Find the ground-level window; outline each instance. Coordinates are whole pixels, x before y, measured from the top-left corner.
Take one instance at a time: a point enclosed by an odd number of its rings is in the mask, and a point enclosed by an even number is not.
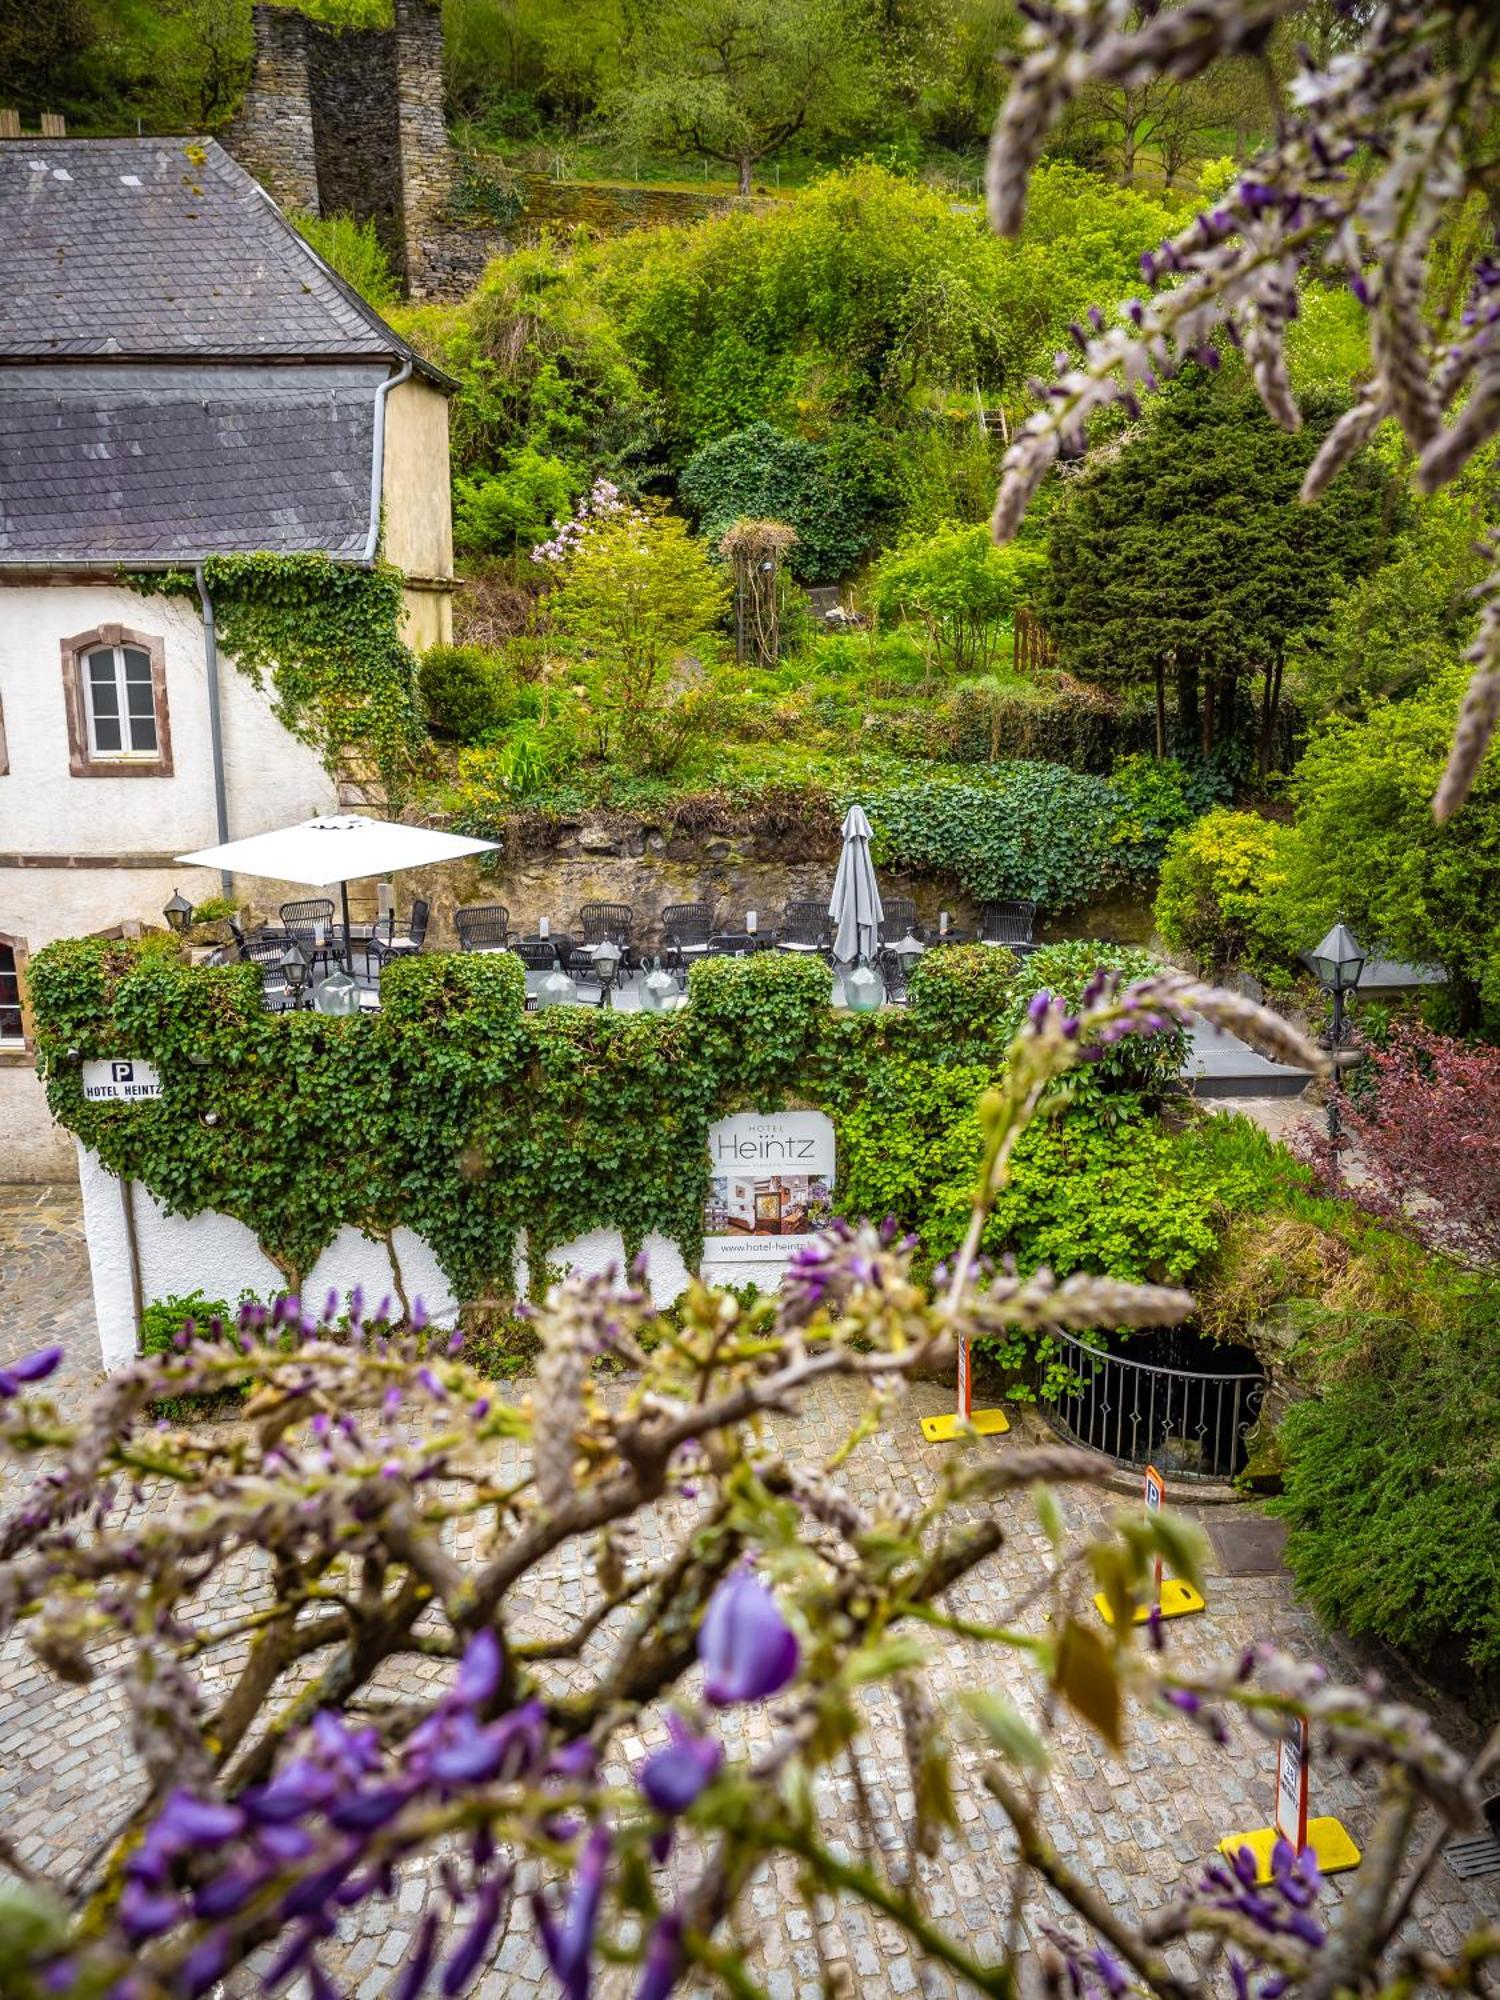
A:
[[[63,662],[71,770],[74,776],[170,775],[172,768],[163,643],[160,638],[108,625],[63,642]]]
[[[21,982],[24,948],[19,939],[0,934],[0,1051],[25,1051],[28,1046]]]
[[[159,747],[150,656],[144,648],[127,645],[95,648],[84,656],[89,749],[94,755],[155,754]]]

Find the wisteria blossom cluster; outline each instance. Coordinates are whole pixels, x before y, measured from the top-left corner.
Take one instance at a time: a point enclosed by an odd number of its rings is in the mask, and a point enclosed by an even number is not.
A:
[[[913,1245],[889,1226],[839,1224],[796,1260],[782,1294],[749,1304],[695,1285],[668,1319],[656,1313],[637,1273],[564,1279],[534,1314],[543,1352],[529,1387],[499,1386],[469,1364],[462,1340],[333,1298],[315,1315],[294,1299],[182,1332],[175,1348],[121,1370],[73,1420],[48,1399],[56,1348],[0,1370],[0,1449],[37,1467],[32,1487],[0,1529],[0,1633],[23,1632],[47,1670],[74,1684],[106,1676],[120,1684],[139,1770],[82,1870],[50,1882],[0,1828],[0,1991],[28,2000],[198,2000],[232,1975],[333,2000],[349,1923],[418,1887],[420,1911],[393,1992],[458,2000],[524,1926],[564,2000],[589,2000],[606,1966],[640,2000],[661,2000],[688,1981],[758,1992],[733,1943],[737,1907],[760,1860],[789,1860],[802,1897],[853,1898],[907,1931],[918,1955],[982,1994],[1014,1994],[1027,1880],[1040,1879],[1056,1914],[1045,1972],[1060,1990],[1119,1998],[1127,1985],[1173,2000],[1360,1989],[1383,1967],[1405,1977],[1398,1933],[1434,1846],[1407,1865],[1419,1811],[1461,1826],[1475,1813],[1473,1774],[1417,1714],[1265,1649],[1191,1675],[1175,1664],[1159,1619],[1135,1625],[1158,1553],[1192,1576],[1200,1545],[1175,1515],[1127,1510],[1101,1535],[1069,1531],[1048,1487],[1097,1477],[1096,1461],[1070,1447],[977,1444],[944,1457],[933,1493],[856,1497],[843,1468],[915,1368],[948,1367],[960,1336],[1169,1323],[1192,1309],[1184,1292],[992,1267],[976,1247],[1017,1138],[1070,1070],[1121,1033],[1148,1033],[1192,1007],[1281,1047],[1291,1031],[1250,1004],[1171,977],[1124,989],[1101,976],[1075,1014],[1044,1000],[1018,1034],[1002,1086],[983,1105],[984,1160],[971,1237],[933,1288],[917,1280]],[[1319,1754],[1361,1760],[1379,1776],[1380,1802],[1359,1897],[1322,1913],[1307,1861],[1282,1856],[1266,1889],[1231,1864],[1190,1872],[1179,1900],[1134,1928],[1046,1838],[1048,1742],[1002,1697],[976,1688],[946,1714],[928,1679],[924,1636],[947,1627],[1030,1660],[1047,1714],[1064,1707],[1119,1750],[1135,1709],[1219,1743],[1234,1711],[1273,1735],[1307,1715]],[[963,1741],[1018,1836],[1017,1895],[1003,1941],[983,1963],[923,1907],[917,1866],[955,1821],[951,1767]],[[854,1826],[815,1781],[833,1766],[855,1770],[879,1683],[892,1695],[911,1779],[905,1853],[891,1852],[864,1792]],[[1036,1508],[1053,1554],[1026,1599],[978,1630],[954,1618],[946,1597]],[[836,1375],[866,1387],[860,1420],[813,1461],[789,1454],[770,1419]],[[245,1393],[237,1419],[187,1426],[159,1414],[235,1386]],[[1500,1940],[1470,1942],[1444,1974],[1454,1991],[1479,1981]],[[536,1628],[538,1583],[563,1614]],[[1193,1939],[1200,1972],[1183,1975],[1176,1940]],[[1096,1589],[1118,1607],[1107,1629],[1091,1611]]]
[[[1500,426],[1500,278],[1490,229],[1468,226],[1463,205],[1494,202],[1493,134],[1500,109],[1500,16],[1488,0],[1382,0],[1346,9],[1346,43],[1322,69],[1305,68],[1276,140],[1220,200],[1142,262],[1143,293],[1122,303],[1101,302],[1072,330],[1076,353],[1058,355],[1055,380],[1034,385],[1042,402],[1007,451],[993,525],[998,539],[1013,536],[1032,493],[1059,452],[1082,450],[1090,416],[1111,403],[1132,409],[1191,358],[1217,367],[1216,332],[1239,346],[1270,417],[1288,431],[1300,425],[1283,344],[1306,278],[1345,283],[1368,311],[1373,368],[1357,404],[1335,425],[1307,472],[1303,498],[1313,501],[1388,418],[1397,422],[1413,455],[1417,488],[1428,493],[1450,481]],[[1258,53],[1296,0],[1196,0],[1160,10],[1127,0],[1040,0],[1028,7],[1029,41],[991,139],[987,180],[990,220],[1007,236],[1021,229],[1029,175],[1057,121],[1092,81],[1134,88],[1156,79],[1191,80],[1220,58]],[[1475,670],[1433,810],[1443,820],[1464,800],[1500,715],[1500,542],[1471,656]],[[1465,301],[1455,310],[1434,282],[1434,260],[1445,231],[1452,251],[1471,241]]]
[[[644,522],[644,517],[622,496],[618,487],[606,479],[601,478],[595,481],[588,494],[579,501],[573,515],[566,520],[553,519],[553,538],[533,547],[530,558],[533,562],[555,566],[563,564],[601,523],[612,520],[635,519]]]

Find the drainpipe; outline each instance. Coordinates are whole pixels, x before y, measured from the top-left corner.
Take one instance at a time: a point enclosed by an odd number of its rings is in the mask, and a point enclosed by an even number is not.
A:
[[[385,438],[385,405],[389,392],[412,376],[414,364],[409,357],[394,375],[389,376],[377,386],[375,393],[374,430],[369,532],[363,555],[364,562],[371,563],[375,560],[380,530]]]
[[[221,845],[229,841],[229,829],[222,730],[219,663],[214,612],[203,564],[195,565],[195,581],[201,604],[206,663],[211,751],[218,841]],[[233,895],[233,883],[230,871],[221,869],[221,887],[226,898]]]

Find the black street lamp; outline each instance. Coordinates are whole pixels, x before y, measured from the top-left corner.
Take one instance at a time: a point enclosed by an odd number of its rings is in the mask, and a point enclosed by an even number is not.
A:
[[[291,996],[293,1010],[301,1005],[301,996],[309,971],[308,962],[297,941],[293,938],[279,962],[284,984]]]
[[[1304,954],[1304,959],[1321,987],[1332,998],[1332,1018],[1329,1039],[1334,1068],[1328,1103],[1329,1134],[1337,1174],[1340,1131],[1339,1100],[1343,1087],[1342,1071],[1339,1065],[1339,1051],[1345,1039],[1345,998],[1357,989],[1369,956],[1342,922],[1337,922],[1314,951]]]
[[[193,917],[193,905],[175,888],[173,895],[164,908],[163,914],[171,930],[178,935],[182,935],[191,924]]]

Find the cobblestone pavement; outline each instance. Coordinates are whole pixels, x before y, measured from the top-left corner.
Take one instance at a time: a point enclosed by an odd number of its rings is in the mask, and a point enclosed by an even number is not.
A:
[[[1215,1753],[1186,1725],[1137,1715],[1120,1757],[1066,1719],[1059,1727],[1047,1818],[1057,1850],[1123,1915],[1157,1909],[1212,1851],[1220,1835],[1265,1823],[1270,1816],[1274,1757],[1267,1745],[1235,1723],[1228,1751]],[[26,1861],[50,1871],[80,1869],[138,1781],[118,1699],[105,1673],[85,1688],[55,1683],[16,1633],[0,1645],[0,1825]],[[795,1864],[778,1860],[752,1880],[738,1917],[748,1968],[774,2000],[818,2000],[824,1966],[841,1975],[851,1996],[955,1993],[949,1975],[918,1964],[901,1929],[845,1899],[808,1913],[795,1894]],[[93,1321],[76,1190],[0,1189],[0,1358],[57,1338],[71,1353],[64,1394],[75,1396],[92,1380]],[[1012,1840],[1001,1810],[978,1783],[979,1755],[955,1723],[957,1827],[933,1858],[915,1863],[928,1913],[982,1959],[998,1952],[1006,1918]],[[1356,1673],[1369,1664],[1320,1632],[1282,1574],[1209,1577],[1207,1614],[1170,1628],[1170,1645],[1189,1661],[1220,1659],[1262,1633]],[[325,1957],[341,1993],[367,2000],[388,1996],[429,1891],[425,1862],[404,1875],[395,1900],[349,1914]],[[923,1443],[916,1418],[947,1403],[940,1385],[916,1385],[893,1426],[859,1446],[842,1475],[858,1499],[931,1493],[944,1449]],[[1005,1622],[1037,1576],[1046,1548],[1028,1501],[1005,1501],[1005,1547],[950,1592],[949,1608],[968,1621]],[[860,1772],[874,1807],[879,1843],[895,1865],[904,1865],[903,1826],[913,1804],[893,1703],[883,1691],[872,1696]],[[575,1622],[595,1588],[585,1550],[566,1548],[507,1610],[516,1638],[559,1636]],[[932,1634],[933,1680],[940,1699],[979,1685],[1003,1687],[1026,1714],[1038,1713],[1037,1687],[1021,1657]],[[1500,1908],[1496,1879],[1464,1882],[1440,1864],[1409,1928],[1441,1951]],[[486,2000],[527,2000],[555,1992],[527,1920],[506,1935],[473,1991]],[[776,1421],[777,1441],[798,1456],[816,1460],[847,1430],[858,1396],[848,1384],[820,1385],[797,1416]],[[1371,1825],[1370,1785],[1339,1768],[1315,1770],[1314,1810],[1339,1815],[1359,1840]],[[830,1838],[855,1841],[856,1787],[843,1769],[823,1781],[821,1804]],[[730,1757],[746,1756],[768,1737],[769,1716],[756,1710],[728,1712],[719,1723]],[[410,1660],[385,1669],[378,1692],[410,1698],[452,1671],[439,1663]],[[257,1557],[212,1586],[218,1619],[254,1597]],[[654,1564],[672,1524],[666,1509],[640,1525],[631,1561]],[[1028,1943],[1064,1909],[1051,1892],[1033,1888],[1022,1917]],[[1063,1502],[1070,1525],[1081,1530],[1118,1500],[1072,1490]],[[609,1646],[607,1627],[572,1669],[553,1668],[559,1686],[588,1678]],[[609,1776],[623,1783],[648,1745],[624,1738]],[[225,1987],[226,1998],[258,1989],[243,1971]],[[0,1473],[0,1506],[14,1499],[16,1475]],[[1343,1876],[1329,1893],[1342,1894],[1357,1876]],[[1037,1610],[1020,1616],[1036,1630]]]

